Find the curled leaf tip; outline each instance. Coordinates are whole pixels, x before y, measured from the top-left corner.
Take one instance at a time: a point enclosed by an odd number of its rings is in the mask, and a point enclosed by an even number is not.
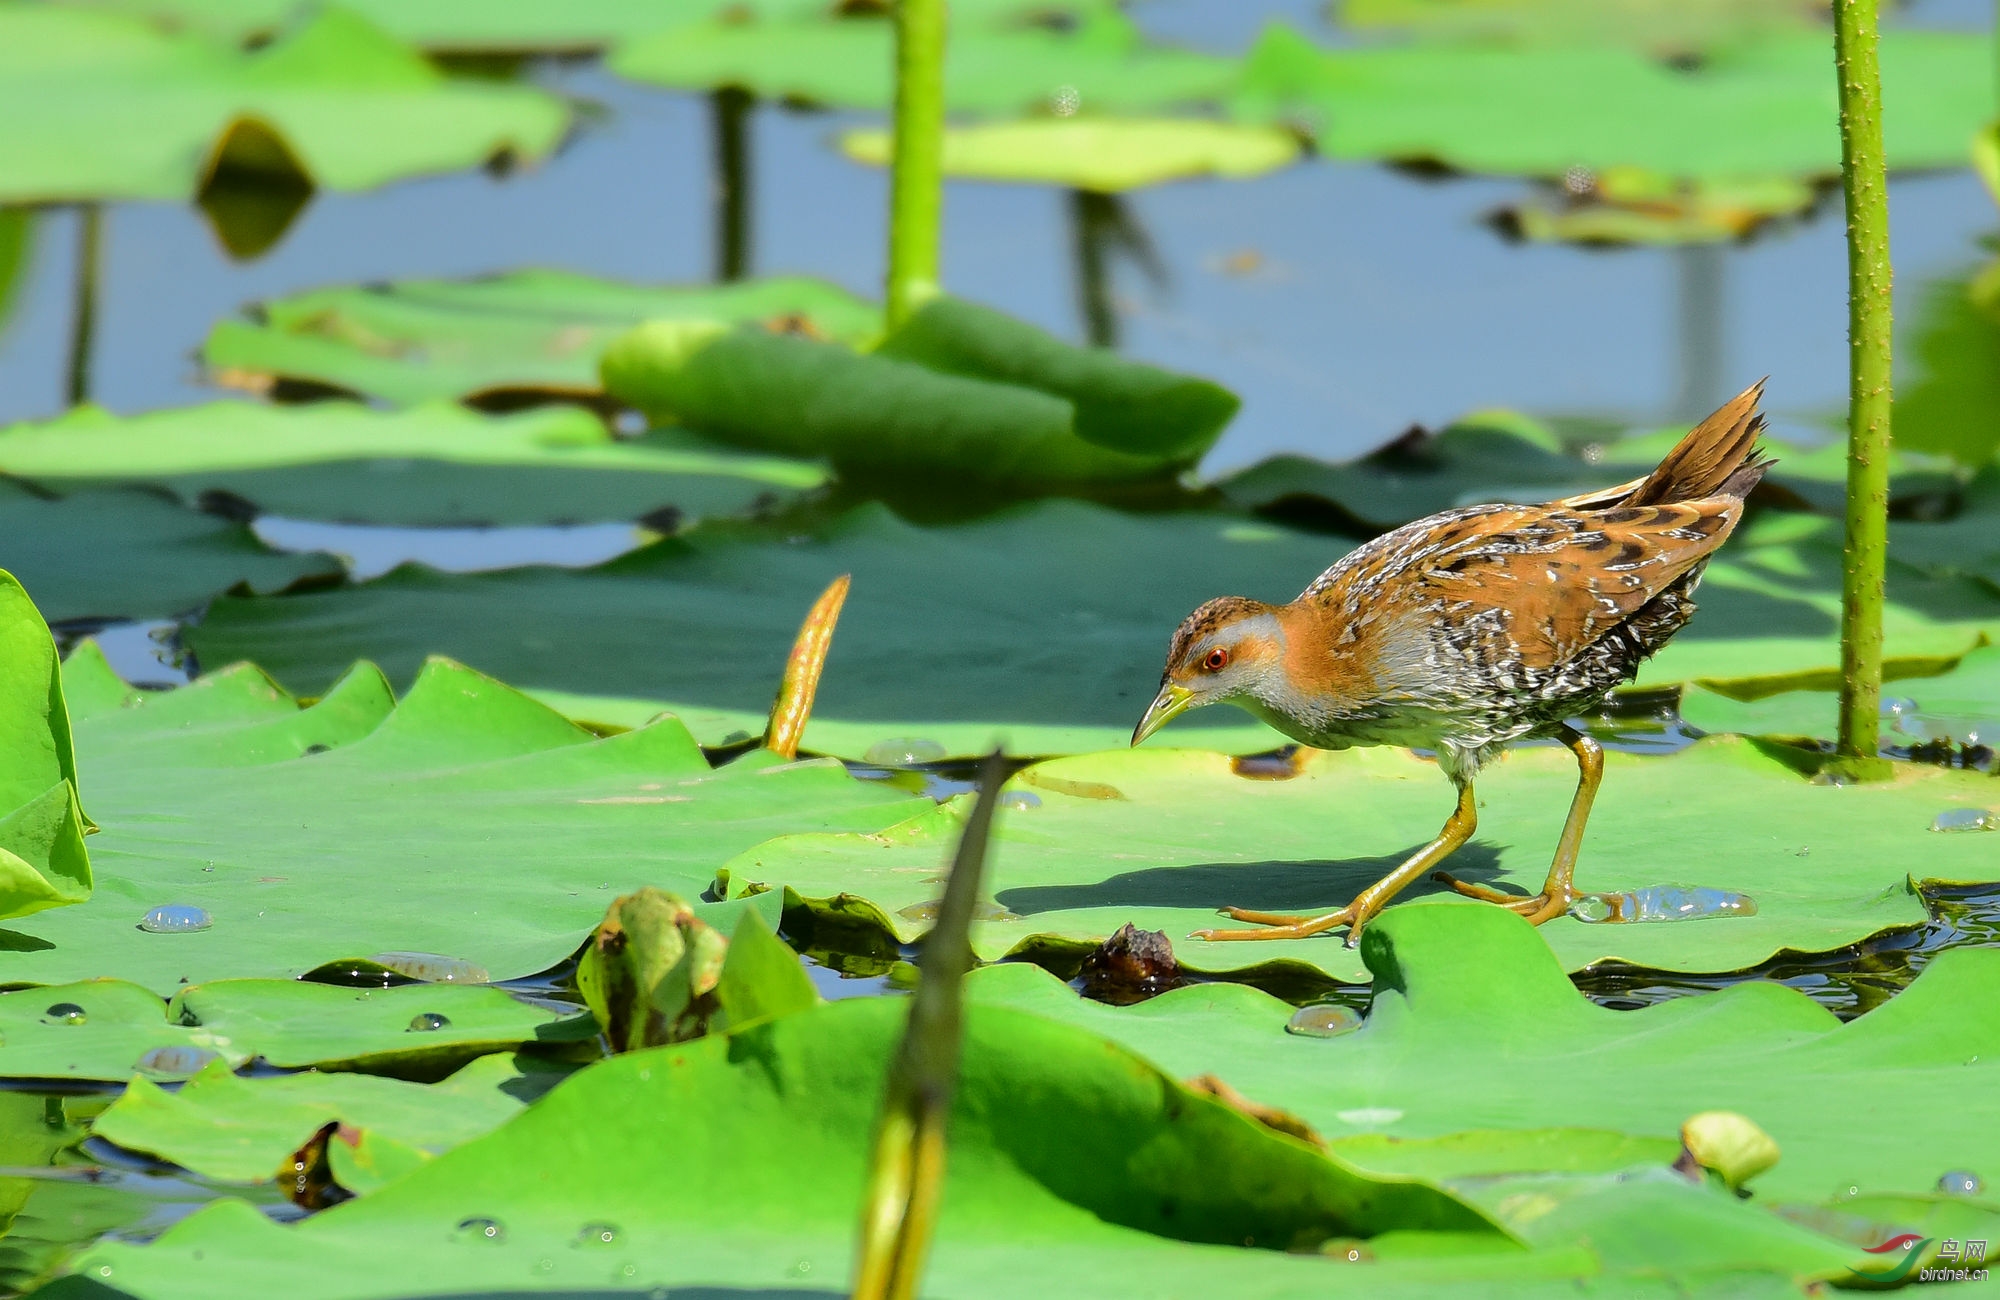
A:
[[[842,574],[829,585],[808,612],[792,648],[764,738],[764,747],[788,759],[795,758],[810,714],[835,629],[850,586],[851,575]]]

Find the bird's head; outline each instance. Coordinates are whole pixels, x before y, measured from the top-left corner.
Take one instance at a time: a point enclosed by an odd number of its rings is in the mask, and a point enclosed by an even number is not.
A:
[[[1268,693],[1260,689],[1283,672],[1284,633],[1275,606],[1241,597],[1222,597],[1201,605],[1179,626],[1171,642],[1160,690],[1136,728],[1131,743],[1135,746],[1181,712],[1219,702],[1238,701]]]

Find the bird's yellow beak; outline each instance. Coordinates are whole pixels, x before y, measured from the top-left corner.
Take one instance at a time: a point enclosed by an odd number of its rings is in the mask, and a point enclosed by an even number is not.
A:
[[[1170,682],[1164,685],[1136,727],[1130,743],[1135,747],[1171,720],[1187,710],[1192,704],[1194,693],[1186,688]]]

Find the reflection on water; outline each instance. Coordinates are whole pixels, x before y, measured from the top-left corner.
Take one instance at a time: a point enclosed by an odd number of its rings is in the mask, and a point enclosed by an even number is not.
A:
[[[252,531],[269,546],[282,551],[331,553],[341,559],[357,582],[377,577],[404,563],[419,563],[445,572],[471,573],[534,565],[582,568],[597,565],[657,539],[657,533],[629,522],[539,526],[418,528],[320,522],[263,515],[251,522]]]

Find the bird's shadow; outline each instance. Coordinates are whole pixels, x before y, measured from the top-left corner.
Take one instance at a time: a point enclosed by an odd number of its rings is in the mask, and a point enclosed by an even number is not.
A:
[[[1133,870],[1090,884],[1026,886],[998,891],[994,900],[1020,917],[1061,910],[1114,907],[1173,907],[1216,909],[1229,906],[1276,912],[1307,912],[1339,907],[1387,874],[1423,846],[1415,844],[1404,854],[1333,861],[1274,861],[1194,864]],[[1476,841],[1459,849],[1442,866],[1454,876],[1470,882],[1490,883],[1501,874],[1498,849]],[[1397,896],[1406,899],[1450,890],[1431,880],[1428,873]]]

